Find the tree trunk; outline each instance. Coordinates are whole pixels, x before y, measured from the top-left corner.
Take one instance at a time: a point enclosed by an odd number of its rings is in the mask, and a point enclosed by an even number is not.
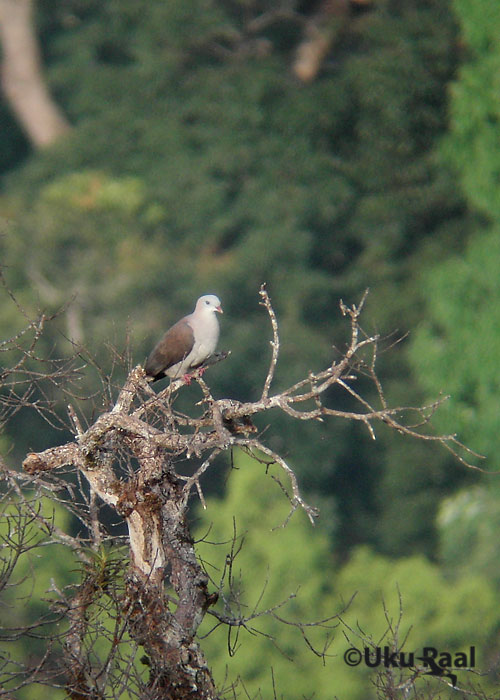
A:
[[[322,0],[317,11],[305,22],[303,37],[297,48],[292,66],[292,70],[296,77],[305,83],[311,82],[316,78],[338,37],[345,29],[354,14],[368,10],[373,6],[373,0]]]
[[[148,442],[133,437],[128,444],[141,466],[134,488],[125,490],[117,505],[128,522],[131,551],[131,565],[127,583],[127,598],[129,602],[130,636],[145,649],[150,670],[149,693],[145,697],[157,700],[216,700],[218,695],[204,655],[194,638],[207,608],[218,599],[208,593],[208,579],[197,560],[187,520],[186,503],[183,487],[161,449]],[[169,567],[169,580],[178,600],[172,604],[165,595],[164,587],[165,569]]]
[[[33,25],[33,0],[0,0],[0,39],[3,53],[1,80],[2,89],[12,109],[33,145],[38,148],[48,146],[69,130],[68,122],[50,96],[42,74],[40,53]]]

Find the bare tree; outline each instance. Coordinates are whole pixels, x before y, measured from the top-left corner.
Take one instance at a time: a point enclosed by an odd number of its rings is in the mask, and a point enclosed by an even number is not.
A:
[[[0,0],[0,39],[3,55],[1,81],[3,91],[12,109],[34,146],[41,147],[48,146],[69,130],[69,124],[59,108],[50,95],[42,72],[40,52],[34,28],[33,11],[33,0]]]
[[[60,639],[54,634],[48,636],[46,653],[35,668],[14,670],[6,666],[5,696],[15,680],[61,685],[72,698],[120,697],[126,687],[129,697],[209,700],[220,697],[196,634],[207,612],[220,623],[239,628],[250,625],[252,616],[245,617],[238,608],[220,610],[216,602],[223,589],[210,588],[210,580],[197,556],[188,520],[189,501],[194,494],[204,503],[201,480],[218,455],[238,447],[264,463],[277,465],[284,477],[278,480],[291,507],[285,525],[298,507],[303,509],[313,524],[318,511],[303,498],[297,476],[284,458],[267,445],[254,426],[252,418],[276,408],[294,420],[322,422],[334,418],[360,422],[374,439],[377,421],[409,437],[435,442],[450,450],[459,460],[470,466],[471,453],[452,435],[433,435],[430,419],[444,398],[423,407],[389,406],[375,371],[378,337],[364,334],[358,324],[366,294],[359,305],[348,306],[341,302],[341,311],[350,323],[350,340],[344,352],[326,368],[305,377],[284,390],[273,393],[272,387],[280,349],[277,319],[264,285],[259,292],[272,326],[271,359],[259,399],[249,402],[214,398],[204,378],[194,374],[201,391],[201,416],[186,415],[175,409],[175,398],[185,381],[176,379],[156,395],[146,380],[142,366],[133,368],[112,406],[85,429],[72,405],[68,411],[75,439],[26,457],[23,476],[3,467],[9,494],[23,504],[18,519],[26,531],[35,523],[46,532],[48,538],[66,545],[81,564],[81,579],[77,587],[62,589],[52,586],[52,618],[36,623],[43,626],[63,617],[69,626]],[[85,536],[70,536],[37,506],[43,493],[71,510],[85,527]],[[359,408],[347,411],[329,408],[325,400],[332,386],[341,389]],[[373,405],[355,389],[358,376],[367,375],[377,392],[377,405]],[[127,535],[111,535],[103,517],[103,506],[116,522],[126,522]],[[197,464],[191,476],[180,475],[175,467],[180,458]],[[53,656],[58,645],[63,649],[63,664],[55,666]],[[280,620],[279,607],[253,614],[269,614]],[[17,563],[15,558],[6,564],[6,579]],[[99,634],[104,640],[105,652],[97,653]],[[336,620],[323,620],[316,623],[330,629]],[[23,488],[30,487],[31,498],[22,499]],[[106,609],[109,624],[103,625],[100,615]],[[31,545],[24,538],[16,551]],[[298,626],[307,640],[307,625]],[[213,361],[224,359],[228,353],[221,353]],[[20,526],[7,535],[11,541]]]

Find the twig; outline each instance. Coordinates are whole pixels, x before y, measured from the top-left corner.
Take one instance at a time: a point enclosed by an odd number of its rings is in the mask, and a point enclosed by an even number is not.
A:
[[[265,401],[268,396],[270,388],[274,375],[278,359],[280,344],[279,340],[277,319],[264,283],[261,286],[259,293],[262,300],[259,304],[264,305],[270,318],[272,328],[273,338],[270,342],[272,349],[272,355],[267,375],[265,380],[261,397],[261,401]]]
[[[290,500],[292,507],[290,514],[283,525],[284,527],[291,516],[298,506],[302,507],[306,513],[311,523],[314,525],[314,519],[319,515],[319,511],[305,502],[301,496],[296,475],[283,458],[271,449],[263,444],[258,440],[254,438],[245,438],[236,440],[236,444],[246,447],[249,452],[255,459],[260,460],[254,451],[256,450],[261,452],[270,458],[271,462],[265,461],[263,462],[268,465],[274,463],[278,464],[287,474],[291,483],[293,496]]]

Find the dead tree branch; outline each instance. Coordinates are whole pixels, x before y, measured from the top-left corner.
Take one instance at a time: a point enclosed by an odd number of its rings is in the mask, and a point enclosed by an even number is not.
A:
[[[75,470],[87,483],[89,491],[86,519],[94,553],[102,546],[102,536],[97,518],[97,499],[107,505],[128,526],[129,561],[119,605],[125,618],[116,629],[126,629],[134,645],[144,647],[149,675],[144,697],[181,699],[218,698],[217,690],[195,635],[208,609],[216,603],[220,590],[209,592],[209,577],[198,560],[188,521],[189,496],[195,491],[205,506],[200,480],[220,453],[239,447],[267,466],[274,464],[284,476],[284,483],[273,474],[291,504],[284,526],[298,507],[304,510],[312,524],[318,511],[304,500],[295,472],[285,459],[256,436],[252,418],[275,408],[295,420],[324,422],[336,418],[361,422],[375,439],[375,426],[379,422],[404,435],[441,444],[470,468],[473,454],[452,435],[432,434],[430,420],[444,397],[426,406],[389,406],[375,372],[378,336],[364,335],[358,322],[367,294],[357,306],[341,304],[341,311],[350,322],[350,339],[342,356],[320,371],[310,373],[286,389],[272,393],[271,388],[279,357],[280,343],[277,318],[264,285],[259,295],[270,319],[272,355],[259,400],[251,402],[215,398],[203,379],[196,377],[201,390],[201,415],[193,417],[176,412],[173,399],[183,387],[183,380],[175,380],[156,395],[147,382],[143,368],[137,365],[130,373],[113,406],[84,431],[73,408],[69,408],[69,422],[75,434],[71,442],[26,456],[23,467],[33,482],[46,487],[60,470]],[[69,616],[72,628],[66,642],[68,689],[73,689],[73,697],[92,696],[88,678],[92,677],[83,649],[88,630],[85,613],[103,589],[90,574],[72,598]],[[328,392],[335,387],[356,403],[358,409],[342,410],[328,407]],[[213,613],[219,622],[234,627],[247,625],[262,612],[254,610],[250,615]],[[361,373],[371,378],[377,399],[376,406],[352,386]],[[192,476],[179,476],[174,465],[179,460],[200,460]],[[127,477],[116,466],[124,458],[128,466]],[[263,612],[279,618],[276,607]],[[54,535],[62,540],[61,533],[54,529]]]

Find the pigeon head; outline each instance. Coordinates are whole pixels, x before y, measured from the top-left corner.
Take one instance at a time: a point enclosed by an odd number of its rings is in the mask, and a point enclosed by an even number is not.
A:
[[[195,313],[201,313],[214,312],[223,313],[220,300],[217,296],[213,295],[204,295],[198,299],[195,309]]]

